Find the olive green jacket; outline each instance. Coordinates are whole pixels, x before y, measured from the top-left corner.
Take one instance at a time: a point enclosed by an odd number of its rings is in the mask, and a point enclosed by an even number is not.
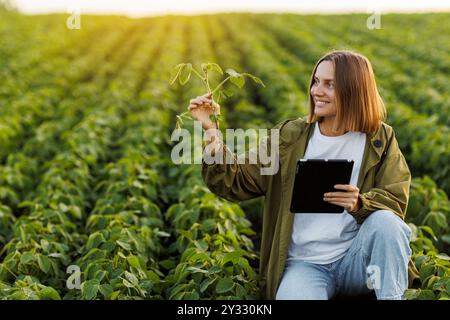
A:
[[[261,164],[238,164],[236,160],[233,164],[207,164],[203,160],[202,171],[202,177],[211,191],[219,196],[232,201],[241,201],[261,196],[265,196],[261,246],[260,251],[261,298],[274,299],[285,267],[292,230],[294,216],[289,209],[292,194],[294,175],[297,160],[303,157],[310,137],[314,129],[315,123],[308,123],[305,118],[287,119],[273,128],[279,129],[279,171],[273,175],[260,175]],[[393,129],[383,122],[375,134],[367,134],[366,144],[357,185],[359,189],[362,206],[358,211],[351,213],[360,225],[369,214],[377,210],[386,209],[404,219],[408,203],[411,174],[405,159],[399,148]],[[410,284],[417,276],[417,272],[410,260],[409,272],[410,276]],[[224,145],[222,151],[231,153]],[[271,143],[267,142],[266,146],[270,148]]]

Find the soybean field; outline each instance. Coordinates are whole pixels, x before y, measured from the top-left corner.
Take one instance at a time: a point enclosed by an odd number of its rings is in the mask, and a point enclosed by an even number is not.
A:
[[[382,29],[368,29],[367,15],[223,14],[192,16],[164,16],[135,19],[119,16],[82,15],[81,29],[68,29],[66,23],[67,15],[26,15],[0,10],[0,299],[255,299],[259,297],[258,257],[262,225],[262,199],[233,203],[215,196],[203,183],[200,164],[174,164],[171,158],[176,115],[186,111],[190,99],[205,93],[199,82],[191,81],[185,86],[169,84],[175,65],[188,61],[197,66],[206,61],[261,77],[265,88],[251,83],[222,103],[221,128],[269,128],[290,117],[305,117],[309,111],[309,80],[316,61],[330,49],[351,49],[366,55],[373,65],[379,89],[387,108],[387,123],[392,126],[413,176],[406,219],[413,231],[411,247],[420,278],[406,293],[407,299],[450,299],[450,98],[450,13],[382,15]]]

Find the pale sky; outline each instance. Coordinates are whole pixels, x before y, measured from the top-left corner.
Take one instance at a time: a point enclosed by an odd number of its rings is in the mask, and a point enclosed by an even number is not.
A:
[[[147,0],[26,0],[12,0],[22,12],[31,14],[36,13],[63,12],[78,10],[82,13],[104,13],[123,14],[135,17],[149,15],[157,15],[170,13],[181,14],[239,11],[264,12],[269,12],[340,13],[359,12],[366,13],[375,11],[386,12],[412,12],[435,11],[450,11],[450,0],[404,0],[400,1],[388,0],[316,0],[309,1],[301,0]]]

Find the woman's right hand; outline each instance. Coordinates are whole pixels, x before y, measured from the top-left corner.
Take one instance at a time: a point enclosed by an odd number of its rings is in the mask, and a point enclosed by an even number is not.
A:
[[[213,128],[215,128],[215,124],[211,121],[210,116],[215,112],[212,105],[211,92],[206,94],[195,98],[190,100],[190,104],[187,109],[191,112],[193,118],[201,122],[203,129],[207,130]],[[214,103],[217,115],[220,114],[220,106],[216,103]]]

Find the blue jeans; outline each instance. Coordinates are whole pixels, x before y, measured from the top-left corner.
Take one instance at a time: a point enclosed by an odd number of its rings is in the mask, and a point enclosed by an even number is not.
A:
[[[390,211],[386,210],[379,210],[370,214],[362,224],[358,232],[345,256],[333,263],[321,265],[297,260],[288,260],[276,296],[276,300],[328,300],[337,294],[344,295],[357,295],[366,294],[374,290],[378,300],[404,300],[403,294],[408,285],[408,263],[411,252],[409,245],[411,230],[406,223]]]

